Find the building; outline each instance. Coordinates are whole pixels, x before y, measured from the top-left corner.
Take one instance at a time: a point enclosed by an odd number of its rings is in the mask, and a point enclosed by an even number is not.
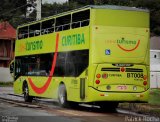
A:
[[[156,36],[155,36],[151,37],[150,41],[151,39],[150,44],[150,49],[153,50],[160,50],[160,37]]]
[[[160,88],[160,37],[151,37],[151,41],[150,46],[151,50],[150,51],[150,84],[151,88]]]
[[[16,30],[7,22],[1,22],[0,25],[0,67],[8,67],[10,62],[11,62],[12,59],[13,61],[14,53],[14,47],[16,35]]]

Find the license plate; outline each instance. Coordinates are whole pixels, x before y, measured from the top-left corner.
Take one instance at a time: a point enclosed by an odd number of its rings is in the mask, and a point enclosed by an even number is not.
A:
[[[116,87],[118,88],[116,89],[121,90],[127,90],[127,86],[121,85]]]

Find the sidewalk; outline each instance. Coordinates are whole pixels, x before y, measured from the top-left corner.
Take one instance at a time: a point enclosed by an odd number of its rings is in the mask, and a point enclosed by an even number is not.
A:
[[[12,82],[13,80],[13,79],[10,73],[9,68],[6,68],[0,67],[0,82]]]
[[[13,87],[0,87],[0,94],[14,94],[13,89]]]
[[[160,89],[151,89],[150,92],[150,98],[148,103],[120,103],[119,106],[121,108],[133,111],[139,113],[147,114],[148,115],[160,117]]]

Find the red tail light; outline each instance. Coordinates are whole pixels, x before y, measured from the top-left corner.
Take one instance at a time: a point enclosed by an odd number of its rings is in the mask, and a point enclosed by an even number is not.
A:
[[[123,67],[122,66],[120,70],[122,71],[120,72],[125,72],[125,68]]]
[[[147,81],[145,81],[144,80],[143,85],[147,85]]]
[[[147,76],[145,74],[143,77],[144,80],[147,80]]]
[[[96,77],[99,78],[102,76],[99,74],[97,74]]]
[[[100,82],[100,80],[96,80],[96,84],[99,84]]]

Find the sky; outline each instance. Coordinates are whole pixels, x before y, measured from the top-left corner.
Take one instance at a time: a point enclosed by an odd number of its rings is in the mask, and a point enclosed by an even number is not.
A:
[[[49,2],[47,3],[59,2],[60,3],[68,1],[69,0],[42,0],[42,3]]]

